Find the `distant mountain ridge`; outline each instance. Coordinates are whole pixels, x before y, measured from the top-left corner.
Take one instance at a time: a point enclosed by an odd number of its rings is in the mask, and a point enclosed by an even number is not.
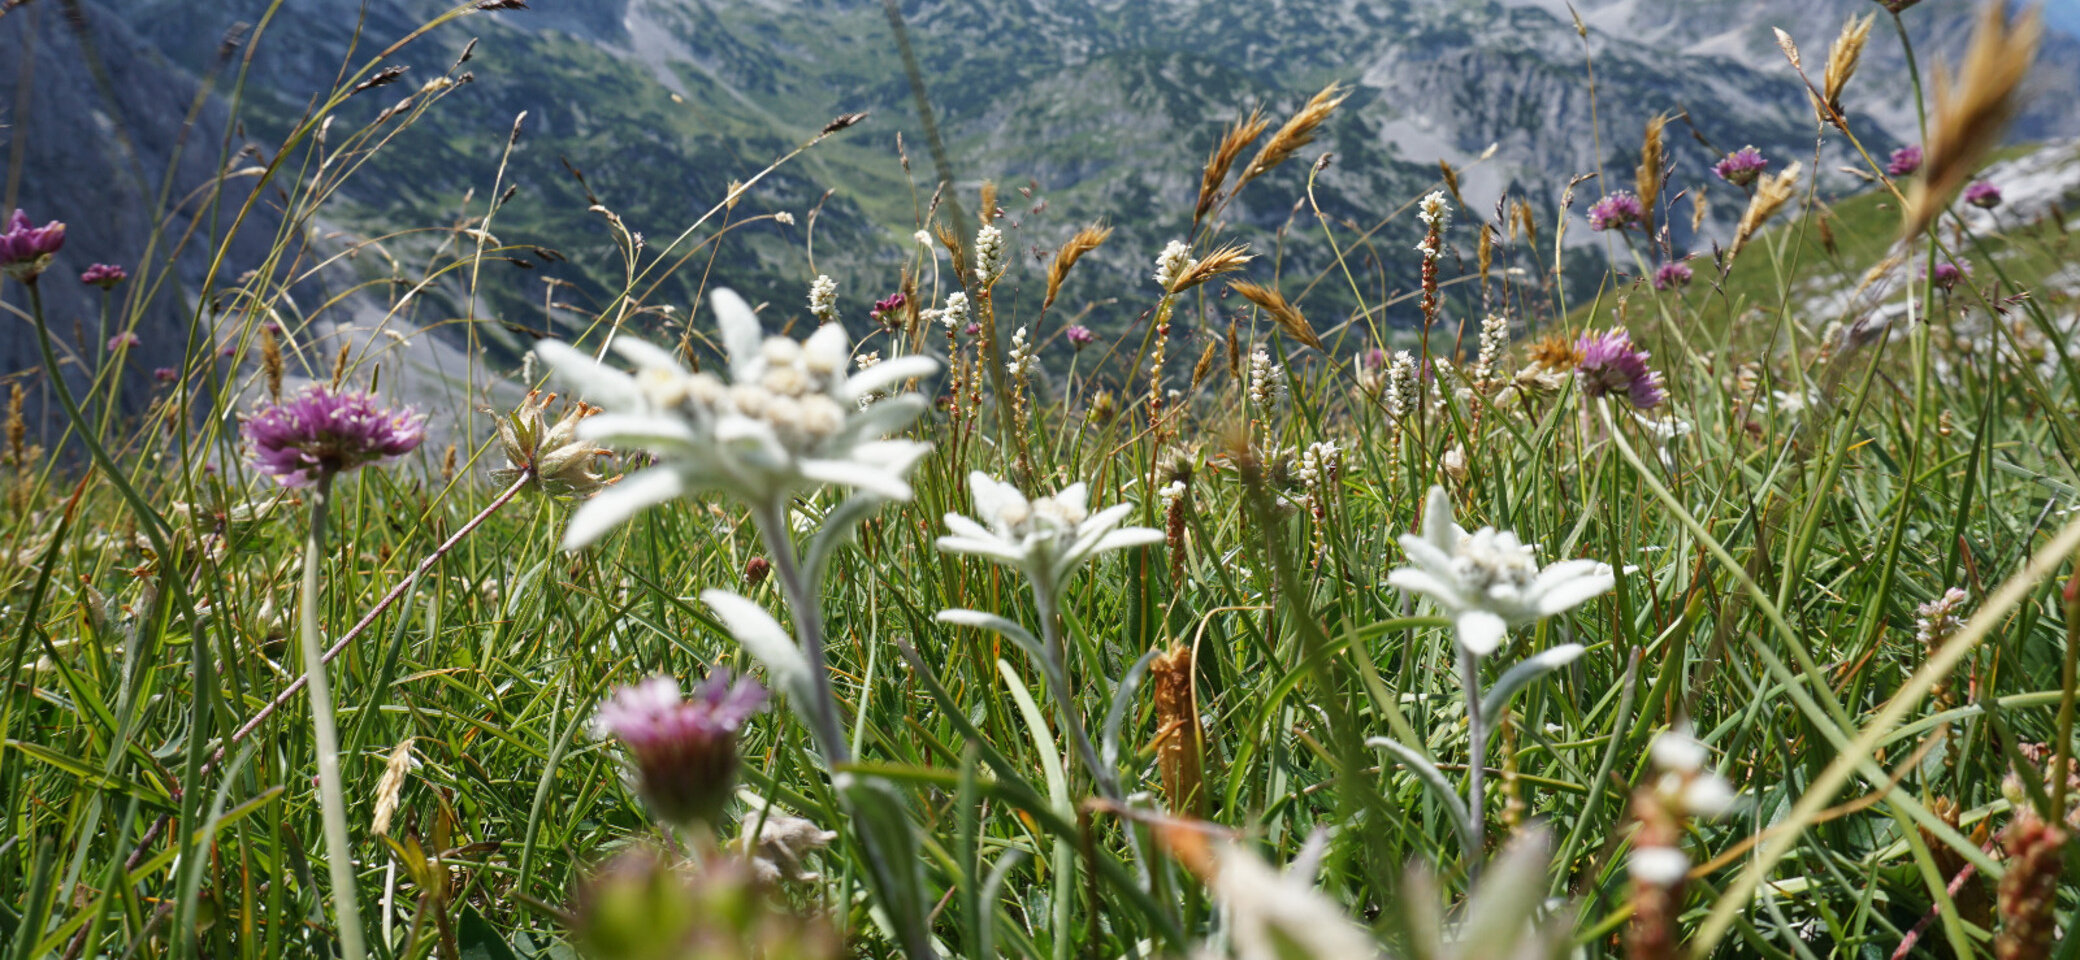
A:
[[[1676,189],[1705,187],[1718,223],[1736,214],[1739,197],[1706,173],[1717,152],[1753,143],[1781,161],[1813,158],[1812,110],[1771,37],[1782,26],[1817,64],[1846,16],[1882,10],[1867,0],[1576,0],[1588,37],[1578,36],[1562,0],[1427,0],[1393,5],[1351,0],[925,0],[901,6],[966,205],[984,177],[1003,182],[1015,250],[1013,283],[1030,292],[1040,281],[1043,254],[1081,224],[1103,218],[1119,232],[1075,273],[1056,311],[1085,311],[1092,326],[1121,330],[1146,307],[1148,262],[1163,242],[1187,232],[1201,161],[1222,127],[1254,104],[1278,121],[1329,81],[1348,83],[1354,94],[1301,157],[1247,189],[1229,211],[1231,234],[1271,253],[1287,278],[1316,277],[1334,262],[1302,195],[1307,164],[1330,152],[1315,195],[1340,232],[1371,227],[1436,181],[1439,159],[1458,167],[1469,216],[1487,219],[1503,195],[1527,197],[1548,223],[1570,181],[1603,168],[1613,187],[1627,186],[1643,121],[1670,113]],[[655,293],[683,317],[704,274],[776,303],[772,316],[799,315],[808,280],[819,271],[839,277],[848,317],[863,330],[867,302],[888,292],[935,177],[886,14],[879,0],[533,0],[532,10],[470,15],[401,51],[406,80],[353,102],[339,128],[362,122],[444,69],[474,36],[473,79],[375,158],[333,211],[341,227],[366,235],[452,223],[469,195],[480,214],[515,116],[528,115],[506,179],[520,190],[492,228],[505,242],[541,245],[569,258],[526,270],[490,263],[478,310],[482,339],[510,364],[534,331],[558,330],[580,314],[544,308],[544,277],[576,284],[558,295],[578,307],[600,304],[621,270],[609,230],[564,164],[580,169],[600,201],[649,238],[670,237],[745,178],[843,112],[871,111],[871,117],[767,178],[733,217],[788,211],[799,226],[758,223],[732,233],[712,271],[690,269]],[[265,0],[234,0],[203,10],[187,0],[79,0],[83,35],[132,66],[126,87],[165,89],[168,111],[214,66],[227,27],[259,18]],[[289,0],[257,38],[241,141],[262,154],[337,73],[362,4]],[[135,258],[134,225],[101,208],[93,181],[65,159],[86,146],[32,141],[23,187],[35,206],[84,223],[74,241],[79,260]],[[175,127],[103,110],[85,70],[54,56],[39,82],[73,91],[67,98],[35,101],[23,127],[113,143],[112,123],[145,141],[140,168],[150,172]],[[1881,23],[1846,101],[1853,116],[1873,122],[1866,144],[1884,150],[1916,136],[1899,43]],[[1930,0],[1904,14],[1926,67],[1963,49],[1973,6]],[[1415,226],[1400,217],[1362,249],[1376,302],[1413,281]],[[448,5],[444,0],[370,0],[356,63]],[[2016,125],[2023,138],[2080,135],[2080,100],[2040,96]],[[43,0],[0,20],[0,49],[17,45],[36,13],[49,50],[65,42],[57,0]],[[2042,89],[2080,90],[2080,41],[2058,35],[2035,82]],[[1320,283],[1304,305],[1332,316],[1350,305],[1346,283]],[[211,159],[226,113],[211,107],[193,149]],[[453,290],[434,289],[432,321],[464,312]],[[815,208],[815,271],[805,257],[803,224]],[[1576,188],[1576,218],[1601,189],[1593,180]],[[84,135],[65,115],[109,115]],[[27,356],[9,339],[0,357],[17,370]],[[0,102],[15,103],[15,76],[0,76]],[[911,161],[907,176],[894,151],[900,133]],[[1470,257],[1471,232],[1453,238]],[[1251,275],[1270,278],[1270,256]]]

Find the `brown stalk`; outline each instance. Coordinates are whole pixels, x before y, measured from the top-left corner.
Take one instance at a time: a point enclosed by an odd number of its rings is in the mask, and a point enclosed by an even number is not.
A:
[[[1277,130],[1258,152],[1240,176],[1236,189],[1275,168],[1312,141],[1317,130],[1349,95],[1339,84],[1332,82],[1315,95]]]
[[[1776,174],[1763,176],[1756,181],[1754,193],[1741,219],[1729,255],[1737,255],[1753,237],[1757,231],[1779,212],[1794,194],[1802,172],[1802,164],[1795,161]]]
[[[1936,70],[1934,80],[1935,121],[1930,132],[1922,178],[1915,182],[1908,197],[1907,237],[1916,236],[1930,224],[1997,143],[2003,130],[2020,106],[2018,91],[2036,56],[2043,32],[2041,10],[2032,6],[2011,22],[2002,3],[1989,1],[1975,30],[1961,73],[1953,80],[1944,69]]]
[[[1176,280],[1170,292],[1174,295],[1206,282],[1216,276],[1240,269],[1253,258],[1246,252],[1247,246],[1243,244],[1230,244],[1214,250],[1192,263]]]
[[[1202,172],[1202,182],[1194,213],[1194,228],[1214,206],[1216,197],[1240,153],[1259,138],[1269,125],[1269,121],[1263,117],[1262,108],[1258,107],[1236,120],[1216,144]]]
[[[1663,131],[1668,121],[1668,116],[1658,114],[1646,121],[1640,161],[1635,173],[1635,191],[1640,201],[1646,219],[1647,233],[1652,236],[1664,157]]]
[[[1317,350],[1323,350],[1322,341],[1303,315],[1276,289],[1245,281],[1230,282],[1230,289],[1266,312],[1288,336]]]
[[[1081,229],[1058,249],[1049,267],[1046,292],[1043,302],[1043,311],[1051,306],[1056,299],[1059,290],[1069,271],[1082,256],[1100,246],[1112,234],[1112,228],[1101,224],[1094,224]]]
[[[1843,114],[1841,96],[1848,82],[1855,72],[1874,21],[1874,13],[1858,17],[1852,16],[1844,24],[1841,32],[1832,44],[1822,84],[1822,101],[1815,104],[1817,115],[1820,121],[1841,126]]]

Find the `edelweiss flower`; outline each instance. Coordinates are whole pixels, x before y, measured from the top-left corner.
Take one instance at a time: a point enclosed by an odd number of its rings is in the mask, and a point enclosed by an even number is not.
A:
[[[1510,629],[1568,610],[1611,589],[1615,582],[1610,566],[1590,559],[1570,559],[1539,567],[1532,546],[1521,543],[1513,532],[1486,527],[1470,534],[1455,522],[1443,488],[1433,486],[1426,502],[1421,535],[1403,534],[1398,540],[1415,566],[1396,569],[1389,574],[1389,585],[1430,597],[1452,615],[1460,644],[1478,657],[1496,651]]]
[[[1023,570],[1037,585],[1051,593],[1060,584],[1066,582],[1084,562],[1099,553],[1156,543],[1164,539],[1161,531],[1139,527],[1113,529],[1136,508],[1133,503],[1120,503],[1093,514],[1088,511],[1088,489],[1079,481],[1051,496],[1029,500],[1009,483],[1000,482],[978,471],[968,477],[976,511],[988,526],[954,512],[943,518],[953,535],[941,537],[936,544],[941,551],[980,555]]]
[[[614,349],[638,368],[631,377],[559,341],[543,340],[534,349],[557,375],[606,412],[582,421],[579,438],[652,453],[657,465],[632,474],[587,502],[573,517],[563,542],[568,550],[584,546],[646,507],[705,490],[723,490],[757,509],[776,509],[797,491],[823,484],[842,485],[888,499],[909,500],[908,472],[930,447],[926,442],[881,439],[910,425],[926,408],[926,400],[913,392],[893,394],[861,408],[858,402],[937,369],[937,361],[921,356],[895,357],[847,377],[849,341],[841,325],[827,323],[802,343],[785,337],[764,337],[752,308],[731,290],[718,289],[711,299],[729,361],[729,382],[709,373],[688,373],[667,351],[629,336],[615,337]]]
[[[1316,888],[1314,873],[1320,853],[1311,846],[1292,866],[1280,871],[1240,844],[1225,844],[1217,848],[1213,858],[1214,872],[1208,883],[1214,895],[1228,911],[1234,956],[1242,960],[1275,960],[1294,956],[1327,960],[1333,958],[1356,960],[1381,955],[1368,934],[1351,919],[1345,909]]]

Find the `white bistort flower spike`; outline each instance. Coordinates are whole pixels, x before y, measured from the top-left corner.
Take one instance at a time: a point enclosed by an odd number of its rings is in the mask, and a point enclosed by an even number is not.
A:
[[[649,506],[710,490],[724,491],[756,509],[771,508],[804,489],[831,483],[895,501],[911,498],[907,474],[931,446],[920,441],[883,439],[915,422],[928,402],[915,392],[894,393],[861,407],[859,402],[938,369],[937,361],[920,355],[891,358],[848,376],[850,344],[841,324],[825,324],[805,341],[765,336],[752,308],[732,290],[717,289],[710,299],[728,358],[728,381],[708,372],[690,373],[665,350],[627,335],[615,337],[611,345],[637,369],[628,375],[556,340],[539,341],[534,350],[575,393],[606,411],[580,423],[579,437],[620,449],[650,451],[656,462],[592,497],[573,516],[563,541],[566,549],[579,549]]]
[[[1391,571],[1388,584],[1430,597],[1454,619],[1459,644],[1479,657],[1498,649],[1510,629],[1573,608],[1611,589],[1616,582],[1609,565],[1588,559],[1564,560],[1539,568],[1532,546],[1522,544],[1513,532],[1486,527],[1470,534],[1454,521],[1449,501],[1442,487],[1432,487],[1426,503],[1421,534],[1404,534],[1398,539],[1414,565]]]
[[[1140,527],[1113,529],[1135,508],[1132,503],[1119,503],[1093,514],[1088,511],[1088,489],[1079,481],[1051,496],[1029,500],[1014,486],[975,471],[968,477],[976,512],[983,522],[952,512],[944,518],[951,535],[939,538],[937,545],[944,552],[976,554],[1020,569],[1050,594],[1083,563],[1098,553],[1161,542],[1161,531]]]

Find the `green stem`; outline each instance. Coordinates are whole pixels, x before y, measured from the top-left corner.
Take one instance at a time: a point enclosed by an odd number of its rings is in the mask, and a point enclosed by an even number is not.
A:
[[[300,601],[300,631],[316,744],[323,829],[336,918],[343,960],[363,960],[365,954],[338,757],[339,749],[317,612],[320,590],[320,573],[333,476],[322,472],[310,497],[311,522],[304,552]]]
[[[1484,790],[1487,737],[1481,705],[1481,689],[1478,656],[1462,645],[1457,650],[1460,678],[1465,695],[1470,744],[1469,749],[1468,810],[1472,848],[1466,852],[1468,877],[1479,876],[1484,840]]]

